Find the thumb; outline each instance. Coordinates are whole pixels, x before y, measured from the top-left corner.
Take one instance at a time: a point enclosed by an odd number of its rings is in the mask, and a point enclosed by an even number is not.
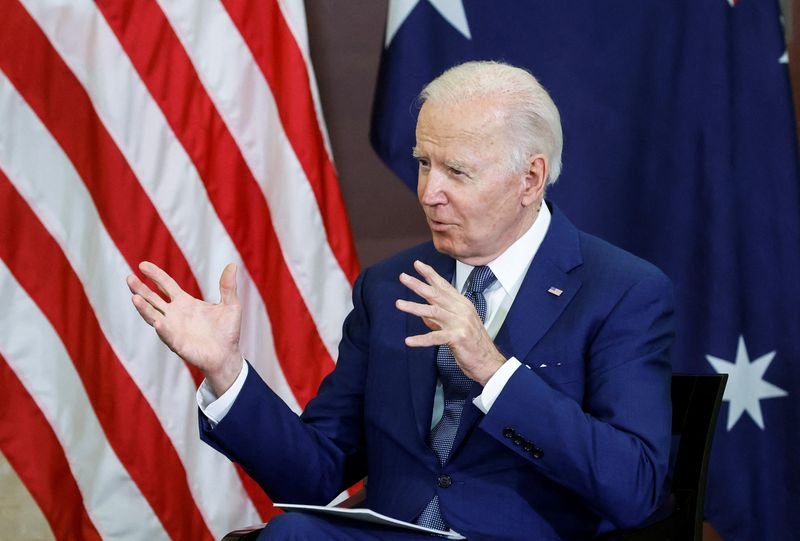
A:
[[[219,284],[221,303],[224,304],[234,304],[238,302],[236,280],[236,272],[237,268],[235,263],[229,263],[224,269],[220,278]]]

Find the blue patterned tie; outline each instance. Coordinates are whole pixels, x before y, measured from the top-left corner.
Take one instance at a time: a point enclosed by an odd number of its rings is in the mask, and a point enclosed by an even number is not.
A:
[[[447,462],[455,439],[461,416],[472,382],[461,370],[447,345],[441,345],[437,352],[437,369],[444,393],[444,414],[431,431],[431,446],[442,466]],[[486,319],[486,302],[483,291],[497,279],[487,265],[474,268],[469,277],[465,296],[473,303],[482,322]],[[415,522],[422,526],[441,530],[447,529],[440,512],[438,496],[436,494]]]

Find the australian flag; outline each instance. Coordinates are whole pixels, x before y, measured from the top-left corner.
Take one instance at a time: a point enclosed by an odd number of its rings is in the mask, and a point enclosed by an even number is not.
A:
[[[449,66],[472,59],[494,59],[529,68],[550,92],[561,112],[565,138],[563,175],[548,194],[580,228],[598,235],[660,266],[675,283],[678,312],[678,332],[673,354],[674,371],[730,374],[714,442],[707,489],[706,516],[726,541],[790,540],[800,536],[800,287],[800,196],[795,128],[778,0],[605,0],[526,0],[390,0],[384,51],[374,109],[372,139],[377,152],[412,190],[416,181],[416,165],[409,155],[414,142],[415,98],[422,86]]]

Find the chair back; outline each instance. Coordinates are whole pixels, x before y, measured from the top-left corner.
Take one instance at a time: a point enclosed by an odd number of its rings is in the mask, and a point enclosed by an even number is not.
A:
[[[673,528],[674,540],[698,541],[702,540],[702,527],[704,516],[704,499],[708,465],[712,442],[716,427],[721,402],[728,376],[724,374],[706,375],[674,374],[672,379],[673,435],[680,438],[672,481],[672,493],[674,497],[675,508],[673,512],[674,522]]]
[[[671,396],[672,400],[673,466],[671,470],[671,489],[669,503],[654,514],[645,526],[634,530],[613,532],[598,537],[596,541],[701,541],[704,512],[704,499],[708,465],[713,437],[715,432],[721,401],[728,376],[724,374],[706,375],[684,374],[673,374]]]

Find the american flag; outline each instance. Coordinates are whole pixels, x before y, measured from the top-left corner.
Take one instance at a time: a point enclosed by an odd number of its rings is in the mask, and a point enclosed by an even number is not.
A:
[[[191,295],[217,301],[219,275],[227,262],[239,263],[238,285],[245,313],[241,349],[266,381],[293,409],[300,411],[336,362],[336,350],[358,266],[331,156],[309,56],[304,7],[302,0],[0,0],[0,397],[0,450],[32,497],[57,539],[212,539],[237,526],[262,521],[272,513],[268,499],[241,471],[198,439],[194,392],[202,377],[169,352],[131,306],[125,278],[145,258],[166,269]]]

